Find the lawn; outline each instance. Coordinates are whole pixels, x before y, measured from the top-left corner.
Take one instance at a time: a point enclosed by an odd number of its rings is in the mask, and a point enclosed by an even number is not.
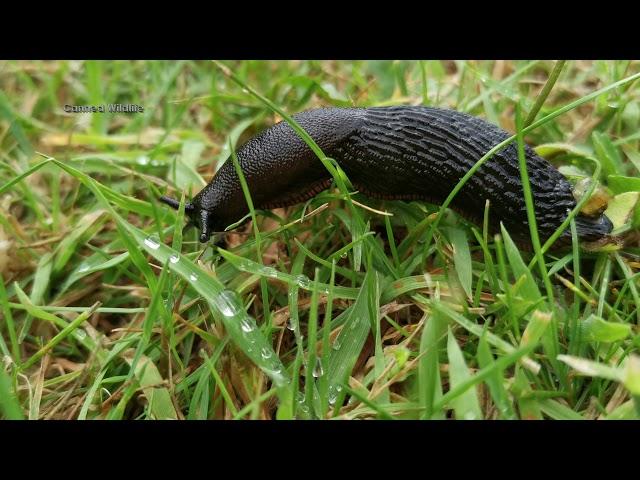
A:
[[[502,61],[0,61],[0,394],[0,419],[640,419],[640,132],[640,61]],[[267,211],[252,210],[250,221],[223,235],[220,246],[199,243],[196,228],[185,228],[184,210],[174,211],[157,200],[162,195],[190,199],[210,181],[219,167],[250,137],[295,113],[320,106],[355,107],[421,104],[456,109],[489,120],[533,146],[573,183],[582,208],[605,208],[614,223],[615,242],[605,245],[574,245],[561,251],[543,245],[531,252],[518,249],[506,230],[496,235],[437,204],[375,200],[335,184],[304,204]],[[105,111],[77,112],[72,106],[104,106]],[[130,111],[109,111],[111,105],[127,105]]]

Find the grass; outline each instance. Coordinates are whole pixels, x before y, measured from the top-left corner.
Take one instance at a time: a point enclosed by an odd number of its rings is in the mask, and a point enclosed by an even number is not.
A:
[[[240,62],[160,61],[0,62],[0,387],[0,417],[40,419],[446,419],[636,419],[640,417],[640,295],[640,208],[636,205],[640,188],[640,63],[623,61],[396,61],[244,61]],[[222,249],[201,246],[194,229],[183,231],[184,211],[165,208],[156,198],[165,193],[185,201],[198,191],[246,139],[275,122],[313,106],[423,104],[456,108],[499,124],[514,135],[479,160],[442,206],[416,202],[375,201],[353,192],[344,172],[299,130],[333,176],[336,185],[304,204],[268,212],[251,209],[251,222],[229,235]],[[485,225],[469,225],[446,207],[473,172],[508,141],[518,145],[534,250],[522,253],[505,230],[494,236]],[[565,224],[574,232],[573,248],[556,252],[537,238],[522,142],[531,143],[586,194]],[[573,215],[604,196],[623,243],[613,247],[578,246]],[[143,114],[65,114],[63,104],[135,103],[145,106]]]

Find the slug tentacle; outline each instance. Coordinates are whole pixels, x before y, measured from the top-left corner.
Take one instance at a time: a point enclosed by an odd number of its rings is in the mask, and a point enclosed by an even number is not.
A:
[[[421,106],[399,106],[345,109],[337,108],[311,110],[295,115],[295,119],[327,155],[335,159],[347,174],[356,188],[366,195],[386,199],[413,199],[441,203],[472,166],[493,147],[510,136],[507,132],[479,118],[455,111]],[[314,153],[286,122],[280,122],[251,139],[236,152],[256,209],[262,209],[295,204],[310,198],[330,184],[332,178]],[[498,233],[501,221],[516,241],[525,244],[530,242],[527,217],[516,146],[512,143],[495,154],[468,181],[453,200],[451,207],[475,223],[481,224],[486,200],[490,201],[490,228]],[[201,239],[208,240],[211,232],[221,230],[248,214],[248,208],[233,162],[227,161],[212,180],[189,204],[189,215],[202,231]],[[570,184],[561,173],[526,145],[525,152],[540,237],[544,241],[556,230],[576,204]],[[607,235],[613,227],[605,215],[595,219],[577,215],[576,224],[581,240],[591,241]],[[567,228],[555,246],[570,243],[571,235]],[[176,208],[177,201],[163,197],[162,201]]]
[[[164,196],[162,196],[158,198],[162,202],[170,206],[176,210],[178,210],[180,205],[179,201],[170,197]],[[190,212],[194,211],[195,209],[194,205],[189,201],[188,200],[185,204],[185,212],[189,213]]]

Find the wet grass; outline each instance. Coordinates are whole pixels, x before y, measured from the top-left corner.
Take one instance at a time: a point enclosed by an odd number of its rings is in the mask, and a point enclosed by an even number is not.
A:
[[[639,62],[455,61],[262,62],[56,61],[0,63],[0,345],[0,415],[5,418],[196,419],[268,418],[493,419],[634,419],[640,415],[639,299],[640,152]],[[484,117],[513,133],[510,143],[531,143],[586,194],[579,209],[605,198],[624,244],[603,249],[573,248],[558,254],[541,243],[532,227],[534,252],[521,252],[506,232],[493,236],[485,226],[470,225],[445,207],[416,202],[377,201],[353,192],[343,171],[316,146],[311,145],[333,175],[335,186],[302,205],[267,212],[251,209],[251,222],[228,235],[222,248],[203,247],[195,230],[183,230],[184,210],[171,211],[156,200],[163,193],[184,200],[200,190],[243,141],[273,123],[304,109],[321,106],[423,104],[455,108]],[[69,114],[63,105],[131,103],[145,106],[143,114]],[[525,188],[530,220],[534,220],[529,189]]]

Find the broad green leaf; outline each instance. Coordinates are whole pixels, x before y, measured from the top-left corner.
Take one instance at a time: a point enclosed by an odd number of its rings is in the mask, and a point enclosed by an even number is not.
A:
[[[180,190],[189,191],[192,187],[195,191],[199,190],[207,184],[197,171],[198,165],[201,155],[205,148],[205,143],[195,140],[188,140],[183,143],[180,157],[175,161],[175,185]]]
[[[447,232],[453,248],[453,256],[455,268],[458,278],[468,298],[472,299],[472,264],[469,244],[465,230],[458,228],[448,228]]]
[[[53,270],[54,274],[59,274],[63,268],[78,249],[78,246],[83,244],[86,240],[94,235],[101,228],[106,216],[106,210],[99,209],[88,213],[83,216],[77,221],[76,226],[69,235],[65,236],[56,249],[56,254],[53,266]]]
[[[60,293],[64,292],[73,284],[82,278],[92,273],[112,268],[129,258],[129,252],[125,252],[121,254],[106,260],[101,256],[97,255],[93,255],[84,260],[74,268],[72,272],[67,277],[60,289]]]
[[[168,389],[164,387],[164,380],[160,374],[155,364],[147,357],[143,355],[137,363],[135,367],[135,375],[149,404],[150,411],[154,419],[163,420],[177,419],[177,414],[173,405]],[[133,355],[125,355],[124,358],[130,365],[133,360]]]
[[[439,356],[439,350],[444,340],[448,323],[446,317],[438,311],[434,311],[430,316],[426,318],[420,342],[420,352],[421,358],[418,369],[418,383],[420,404],[424,407],[424,413],[422,418],[429,419],[433,411],[433,405],[436,399],[437,394],[442,395],[442,386],[440,380],[439,369],[440,365]]]
[[[539,342],[550,323],[552,319],[552,314],[535,310],[532,314],[523,334],[521,340],[520,345],[523,346]]]
[[[617,195],[610,201],[607,208],[604,213],[611,221],[615,230],[622,227],[629,222],[629,220],[633,214],[640,197],[640,192],[626,192]]]
[[[330,354],[327,372],[329,385],[329,394],[330,402],[339,396],[340,385],[347,381],[353,367],[363,347],[371,328],[371,322],[379,313],[370,311],[370,299],[368,289],[373,288],[377,290],[375,283],[378,277],[368,270],[354,304],[349,309],[348,316],[344,325],[334,342]]]
[[[636,396],[640,396],[640,357],[636,355],[631,354],[628,359],[624,368],[623,381],[624,385],[632,394]]]
[[[543,413],[555,420],[585,420],[584,417],[567,406],[553,399],[543,399],[536,402]]]
[[[472,375],[467,366],[462,353],[454,337],[449,329],[447,346],[447,350],[449,361],[449,381],[451,390],[460,384],[469,379]],[[476,388],[472,387],[462,394],[451,400],[450,403],[454,410],[456,419],[475,420],[484,418],[480,407]]]
[[[500,413],[500,418],[505,419],[515,419],[517,418],[514,412],[506,390],[504,386],[504,379],[503,375],[504,369],[496,369],[492,374],[488,376],[485,382],[489,388],[490,393],[494,403]],[[484,370],[489,368],[496,363],[485,336],[484,335],[479,339],[477,355],[479,367]]]
[[[36,305],[42,304],[49,287],[51,279],[53,263],[53,256],[51,252],[48,252],[40,257],[34,276],[31,292],[29,299],[31,304]],[[28,315],[23,324],[18,338],[21,343],[29,332],[33,319]]]
[[[618,194],[628,192],[640,192],[640,177],[635,177],[616,175],[611,175],[607,177],[607,183],[609,187],[614,194]],[[640,203],[637,203],[635,207],[635,212],[633,218],[632,226],[635,227],[640,226]]]
[[[538,155],[547,158],[551,157],[560,153],[569,153],[581,157],[590,155],[589,151],[583,148],[578,147],[574,145],[565,143],[549,143],[545,144],[541,144],[535,147],[534,149]]]
[[[622,340],[628,337],[632,332],[631,325],[622,323],[605,321],[604,319],[596,315],[592,314],[585,320],[581,324],[583,340],[590,342],[614,342]]]
[[[526,300],[533,302],[538,301],[541,297],[539,289],[531,272],[521,257],[519,250],[502,224],[501,228],[505,249],[508,259],[510,265],[517,282],[521,281],[523,282],[516,293],[520,295]],[[525,280],[520,280],[523,276]]]
[[[24,414],[20,405],[15,395],[12,385],[11,378],[5,373],[4,368],[0,367],[0,407],[1,419],[14,420],[20,420],[24,419]]]
[[[603,418],[605,420],[636,420],[640,419],[634,404],[635,400],[631,399],[619,406]]]
[[[603,172],[606,176],[610,175],[623,174],[624,170],[619,152],[615,146],[611,141],[608,135],[602,132],[594,131],[592,135],[592,138],[596,154],[602,165]]]
[[[583,375],[587,376],[603,378],[619,382],[623,382],[624,375],[623,370],[619,367],[611,367],[601,363],[586,359],[568,355],[558,355],[558,359],[571,367]]]

